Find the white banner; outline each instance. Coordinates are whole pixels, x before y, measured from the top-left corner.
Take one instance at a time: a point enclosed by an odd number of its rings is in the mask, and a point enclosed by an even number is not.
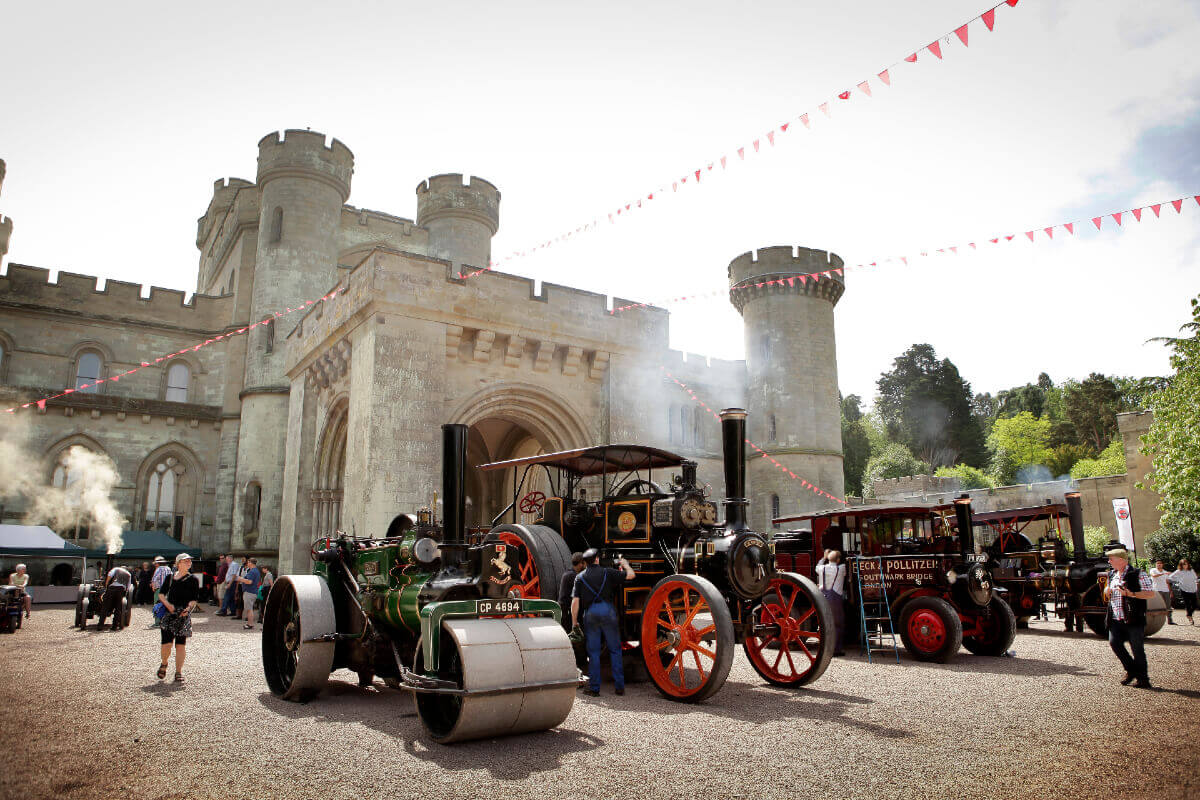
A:
[[[1115,515],[1119,541],[1129,550],[1135,550],[1135,544],[1130,505],[1128,498],[1114,498],[1112,502]]]

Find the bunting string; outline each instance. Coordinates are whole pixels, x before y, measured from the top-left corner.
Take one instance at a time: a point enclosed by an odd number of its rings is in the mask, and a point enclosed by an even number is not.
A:
[[[748,438],[744,442],[762,457],[768,460],[782,472],[805,488],[817,494],[843,505],[848,505],[847,501],[832,494],[812,484],[792,471]],[[662,372],[689,395],[695,403],[720,422],[720,416],[688,386],[677,378],[664,366],[660,366]]]
[[[787,273],[778,277],[756,276],[765,280],[752,279],[733,286],[652,302],[635,303],[614,307],[609,314],[614,314],[633,309],[676,304],[774,285],[794,286],[797,280],[803,285],[810,280],[830,279],[834,275],[843,275],[844,271],[868,269],[890,264],[901,264],[906,266],[920,258],[943,255],[959,255],[971,251],[978,251],[981,246],[997,246],[1021,240],[1022,235],[1032,243],[1053,241],[1056,229],[1060,231],[1060,238],[1078,236],[1076,228],[1086,226],[1088,221],[1071,221],[1036,227],[1022,232],[982,238],[953,245],[921,250],[910,254],[887,257],[837,268],[806,273]],[[1156,220],[1167,207],[1173,208],[1176,214],[1181,214],[1185,203],[1193,200],[1200,207],[1200,194],[1161,202],[1137,208],[1113,212],[1090,218],[1097,231],[1102,231],[1106,225],[1109,230],[1126,230],[1131,217],[1134,224],[1143,222],[1143,218],[1149,219],[1148,210]]]
[[[79,385],[61,392],[5,409],[3,413],[12,414],[19,410],[34,407],[44,411],[47,401],[57,399],[73,393],[84,392],[99,386],[104,383],[116,383],[130,375],[186,353],[196,352],[203,348],[238,335],[245,334],[261,325],[266,325],[277,319],[326,301],[331,299],[345,289],[340,287],[315,300],[307,300],[294,307],[287,307],[285,311],[276,311],[266,318],[232,331],[212,337],[198,344],[186,347],[173,353],[157,357],[152,361],[142,361],[139,365],[120,373]]]
[[[796,131],[796,122],[809,131],[816,121],[832,118],[834,112],[843,102],[873,98],[875,91],[891,87],[895,71],[905,64],[917,63],[920,53],[932,54],[938,61],[943,61],[943,46],[957,40],[964,48],[968,46],[970,25],[981,22],[988,33],[994,31],[996,11],[1003,7],[1015,7],[1020,0],[1003,0],[994,6],[943,34],[848,88],[833,94],[813,107],[782,122],[768,131],[738,145],[652,190],[638,196],[577,227],[527,248],[516,250],[482,268],[466,273],[457,273],[459,279],[469,279],[518,259],[524,258],[597,229],[606,217],[608,224],[614,224],[647,207],[653,202],[700,184],[715,171],[720,172],[757,155],[763,155],[788,133]]]

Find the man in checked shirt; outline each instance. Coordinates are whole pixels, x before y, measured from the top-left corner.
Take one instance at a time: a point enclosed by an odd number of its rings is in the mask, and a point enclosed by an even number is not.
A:
[[[1148,667],[1143,644],[1147,601],[1155,596],[1152,582],[1147,573],[1129,565],[1129,552],[1120,547],[1105,550],[1105,554],[1112,569],[1108,574],[1104,594],[1107,605],[1107,626],[1110,646],[1127,671],[1120,684],[1125,685],[1132,683],[1138,688],[1152,688],[1148,676]],[[1132,655],[1124,648],[1127,641]]]

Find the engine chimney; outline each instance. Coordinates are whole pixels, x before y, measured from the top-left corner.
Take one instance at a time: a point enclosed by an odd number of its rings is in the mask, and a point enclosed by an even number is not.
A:
[[[745,451],[746,410],[738,408],[731,408],[720,411],[726,490],[726,528],[731,531],[745,530],[747,526],[747,503],[745,485],[746,466]]]
[[[974,545],[971,502],[969,496],[964,495],[954,500],[957,526],[960,542],[961,552],[964,562],[969,560],[970,555],[974,553]]]
[[[1081,496],[1079,492],[1068,492],[1064,495],[1068,511],[1069,524],[1074,551],[1074,560],[1080,561],[1087,557],[1082,512]]]
[[[467,455],[467,442],[468,426],[460,424],[443,424],[442,428],[443,450],[442,464],[443,538],[441,545],[444,551],[448,546],[466,546],[465,520],[465,471]]]

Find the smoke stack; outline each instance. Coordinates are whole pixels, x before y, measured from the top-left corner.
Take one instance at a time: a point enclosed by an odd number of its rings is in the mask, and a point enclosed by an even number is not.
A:
[[[971,502],[969,496],[964,495],[954,500],[956,519],[960,542],[962,557],[965,562],[974,551],[972,516]]]
[[[442,547],[466,544],[465,521],[465,471],[467,455],[467,426],[460,424],[443,424],[442,429],[443,449],[442,466],[443,536]]]
[[[1064,495],[1068,511],[1069,524],[1074,551],[1074,559],[1078,561],[1087,557],[1082,514],[1081,496],[1079,492],[1068,492]]]
[[[746,411],[739,408],[728,408],[720,412],[724,461],[724,470],[726,489],[726,529],[731,530],[743,530],[747,528],[747,503],[745,487],[746,462],[745,451]]]

